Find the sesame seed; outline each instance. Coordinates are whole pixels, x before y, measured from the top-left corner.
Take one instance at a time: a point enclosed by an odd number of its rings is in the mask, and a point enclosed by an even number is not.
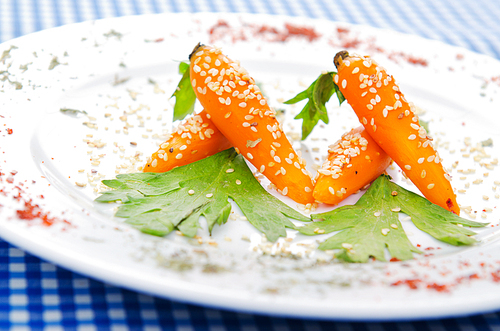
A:
[[[336,74],[334,77],[334,81],[337,85],[339,81],[339,76]]]
[[[384,236],[388,236],[387,235],[390,231],[390,229],[388,228],[383,228],[382,230],[381,228],[381,232]]]
[[[157,167],[157,159],[154,159],[151,164],[152,167]]]
[[[205,195],[207,196],[205,197],[209,198],[213,197],[213,193],[210,193]]]
[[[226,100],[226,105],[230,105],[231,104],[231,100],[230,97],[227,97]]]
[[[184,155],[180,153],[176,155],[176,159],[181,159],[183,156]]]
[[[244,102],[240,102],[242,103],[239,103],[239,107],[244,108],[248,105]]]
[[[238,185],[241,185],[241,181],[238,179],[234,182]]]
[[[328,189],[331,194],[334,195],[335,195],[335,192],[333,188],[331,187],[328,188]]]
[[[425,160],[425,158],[421,157],[423,158],[420,158],[416,161],[420,164],[422,164]]]
[[[371,104],[367,104],[367,108],[370,110],[373,110],[373,105]]]
[[[264,106],[266,103],[265,99],[261,99],[259,102],[260,104]]]
[[[435,185],[436,184],[432,183],[428,185],[427,188],[427,189],[431,189],[434,188]]]
[[[392,208],[391,211],[396,212],[400,212],[401,210],[401,208],[399,207],[394,207],[396,208]]]
[[[186,149],[188,147],[186,145],[182,145],[179,149],[180,151],[181,149],[181,151]]]
[[[253,159],[253,155],[251,153],[247,153],[247,157],[250,159]]]
[[[426,171],[424,170],[422,170],[421,174],[421,178],[425,178],[426,176]]]
[[[281,160],[279,156],[274,156],[274,158],[273,158],[275,162],[280,163],[281,163]]]
[[[427,160],[429,162],[433,162],[435,157],[436,156],[432,155],[428,157]]]
[[[192,195],[196,192],[194,190],[190,189],[188,192],[189,195]]]
[[[197,66],[199,65],[195,65],[193,66],[193,70],[195,73],[199,73],[201,71],[201,67]]]
[[[378,217],[382,214],[378,211],[374,213],[375,218],[376,217]]]
[[[307,192],[308,193],[312,191],[310,187],[306,187],[304,188],[305,192]]]
[[[406,165],[403,167],[407,170],[411,170],[411,166],[410,165]]]
[[[377,89],[373,87],[372,86],[369,90],[369,92],[374,93],[374,94],[377,93]]]
[[[347,85],[347,81],[344,79],[342,82],[342,88],[344,88],[345,89]]]
[[[408,140],[415,140],[416,139],[416,135],[415,134],[411,134],[408,138]]]
[[[234,169],[230,168],[226,170],[226,173],[233,173],[234,171]]]
[[[288,187],[286,187],[282,190],[282,194],[286,196],[288,192]]]
[[[225,114],[225,117],[226,119],[230,117],[231,113],[232,112],[229,112]]]
[[[360,69],[358,68],[360,67],[355,67],[352,72],[352,74],[354,74],[358,73]]]
[[[281,171],[282,175],[286,175],[286,170],[282,167],[281,166]]]
[[[218,99],[221,104],[225,104],[226,100],[224,98],[220,97],[218,98],[220,99]]]
[[[398,229],[398,226],[395,224],[391,224],[390,227],[394,229]]]
[[[261,165],[260,169],[259,170],[262,174],[265,170],[265,165]]]
[[[420,129],[420,126],[414,123],[411,123],[410,125],[413,129],[418,130]]]

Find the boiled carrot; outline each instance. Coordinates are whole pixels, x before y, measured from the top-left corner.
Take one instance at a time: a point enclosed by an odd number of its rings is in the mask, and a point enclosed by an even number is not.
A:
[[[223,54],[220,49],[198,44],[190,55],[190,75],[193,88],[200,103],[210,115],[213,122],[234,147],[240,153],[277,187],[278,191],[299,203],[307,205],[315,202],[312,193],[313,186],[311,175],[306,169],[306,163],[295,151],[283,131],[282,126],[276,118],[276,113],[270,106],[253,79],[243,67]]]
[[[189,117],[176,127],[166,141],[161,144],[158,150],[154,153],[143,168],[143,172],[154,172],[158,173],[168,171],[175,167],[186,165],[204,158],[215,154],[231,147],[230,143],[225,137],[209,119],[209,115],[204,110],[199,113]]]
[[[362,125],[342,135],[341,139],[329,147],[328,153],[328,157],[318,171],[316,177],[316,182],[313,193],[314,198],[321,202],[334,205],[361,189],[373,181],[382,174],[392,161],[388,155],[380,148],[366,131]]]
[[[346,51],[338,52],[333,60],[339,73],[333,78],[348,102],[356,113],[360,121],[374,140],[400,167],[404,173],[416,186],[429,201],[457,214],[461,212],[456,201],[456,197],[450,182],[451,178],[442,165],[440,156],[433,146],[432,139],[427,134],[426,130],[419,124],[419,120],[414,110],[414,106],[407,101],[392,77],[370,57],[366,56],[351,55]]]

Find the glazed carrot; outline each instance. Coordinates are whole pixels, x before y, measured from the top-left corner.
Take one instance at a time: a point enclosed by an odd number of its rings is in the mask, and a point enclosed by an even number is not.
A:
[[[350,195],[361,189],[381,175],[390,164],[392,160],[375,142],[362,126],[360,126],[342,135],[341,139],[329,147],[329,156],[317,173],[316,178],[316,182],[313,193],[314,198],[321,202],[329,204],[337,204]]]
[[[185,165],[215,154],[231,147],[230,143],[222,134],[208,117],[209,116],[204,110],[198,114],[193,115],[185,120],[177,127],[166,141],[160,145],[159,150],[154,153],[143,169],[143,172],[165,172],[170,170],[175,167]]]
[[[276,186],[281,193],[302,204],[314,203],[312,192],[313,185],[311,175],[305,168],[305,162],[294,150],[286,137],[280,124],[277,120],[275,111],[271,108],[253,79],[238,63],[225,56],[219,49],[198,44],[190,55],[190,74],[192,85],[198,99],[207,112],[211,115],[211,119],[223,134],[239,152]]]
[[[450,180],[450,176],[442,166],[440,156],[433,147],[432,140],[427,134],[426,130],[419,124],[418,117],[413,110],[414,106],[407,101],[392,77],[370,57],[352,56],[345,50],[336,54],[334,61],[339,73],[333,78],[341,91],[370,135],[383,150],[399,165],[404,173],[417,187],[429,201],[455,213],[459,215],[460,211]]]

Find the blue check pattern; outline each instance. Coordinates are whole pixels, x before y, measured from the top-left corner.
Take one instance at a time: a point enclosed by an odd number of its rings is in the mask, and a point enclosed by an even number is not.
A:
[[[80,275],[51,264],[21,250],[0,239],[0,330],[162,330],[177,330],[181,331],[202,330],[218,331],[233,330],[257,331],[264,330],[296,331],[303,330],[398,330],[402,331],[425,330],[433,331],[464,330],[500,330],[500,311],[460,318],[394,323],[358,323],[306,320],[247,314],[212,309],[149,296],[109,285]],[[0,0],[0,43],[29,33],[57,26],[89,20],[130,15],[171,12],[237,12],[297,16],[325,19],[390,29],[441,41],[500,59],[500,1],[491,0],[314,0],[71,0]]]

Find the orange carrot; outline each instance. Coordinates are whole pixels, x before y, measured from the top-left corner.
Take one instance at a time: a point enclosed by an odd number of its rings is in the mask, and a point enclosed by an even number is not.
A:
[[[323,163],[322,168],[318,170],[316,177],[316,184],[314,188],[313,195],[315,199],[321,202],[329,204],[337,204],[350,195],[357,192],[382,174],[392,161],[388,155],[379,147],[366,131],[362,125],[342,135],[341,139],[329,147],[329,155],[327,160]]]
[[[427,134],[426,130],[420,125],[412,104],[408,103],[392,77],[370,57],[352,56],[345,50],[336,54],[334,61],[339,73],[333,78],[341,91],[370,135],[383,150],[399,165],[404,173],[417,187],[429,201],[455,213],[459,215],[460,211],[450,181],[450,176],[442,166],[440,156],[433,147],[432,140]]]
[[[170,170],[175,167],[186,165],[204,158],[215,154],[231,147],[231,144],[209,119],[209,116],[204,110],[198,114],[193,115],[182,122],[165,142],[161,144],[159,150],[153,154],[151,158],[143,168],[143,172],[165,172]]]
[[[277,120],[275,111],[271,108],[255,82],[239,64],[225,56],[219,49],[198,44],[190,55],[190,75],[193,88],[199,101],[210,115],[213,122],[236,149],[240,153],[276,186],[279,192],[302,204],[314,203],[312,192],[313,185],[311,175],[305,168],[305,161],[299,157],[286,137],[280,124]]]

